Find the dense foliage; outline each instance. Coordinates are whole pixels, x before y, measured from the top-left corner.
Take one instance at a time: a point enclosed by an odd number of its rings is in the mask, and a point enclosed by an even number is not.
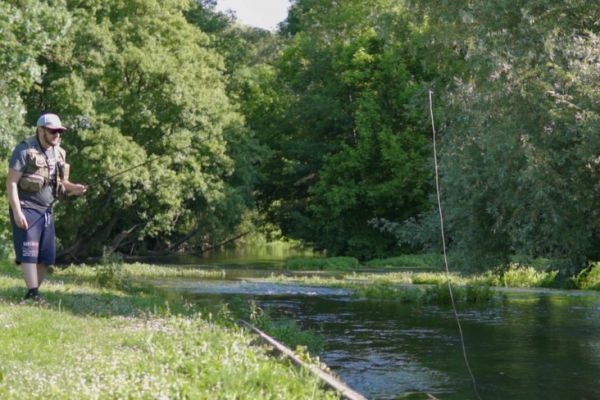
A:
[[[595,206],[600,194],[598,179],[600,70],[599,6],[582,0],[489,1],[295,0],[278,33],[238,25],[234,16],[215,11],[215,0],[122,0],[107,2],[91,0],[8,1],[0,3],[0,97],[0,141],[4,160],[16,142],[33,131],[31,127],[41,111],[56,111],[73,129],[62,139],[73,167],[73,179],[92,185],[86,198],[65,202],[57,207],[62,256],[75,259],[102,253],[104,247],[130,254],[178,250],[197,251],[238,236],[266,222],[280,228],[283,233],[331,254],[370,258],[439,246],[439,227],[433,206],[431,145],[427,92],[433,88],[440,138],[442,197],[450,247],[473,265],[486,267],[507,261],[510,255],[555,257],[578,268],[599,257],[600,215]],[[0,235],[8,244],[9,230],[4,202]],[[146,162],[128,173],[118,173]]]
[[[272,153],[263,161],[260,199],[273,219],[278,222],[286,234],[309,242],[319,249],[325,249],[331,254],[345,254],[365,258],[388,253],[395,247],[394,238],[367,224],[371,218],[405,219],[424,210],[431,180],[427,162],[429,151],[426,126],[422,124],[424,115],[417,104],[423,93],[424,73],[415,54],[415,35],[405,9],[391,1],[344,1],[335,3],[323,1],[299,1],[294,3],[284,33],[290,37],[288,45],[274,65],[273,87],[279,98],[269,105],[273,112],[266,115],[251,115],[248,123],[258,125],[260,138],[267,144]]]
[[[443,98],[445,128],[443,132],[442,167],[448,217],[454,245],[475,264],[490,259],[506,260],[510,254],[567,258],[576,266],[599,257],[600,217],[596,205],[599,198],[600,112],[600,44],[598,35],[600,7],[584,1],[555,1],[481,2],[456,1],[442,6],[437,2],[423,2],[433,26],[431,39],[447,52],[453,50],[461,56],[459,60],[449,60],[456,79]]]

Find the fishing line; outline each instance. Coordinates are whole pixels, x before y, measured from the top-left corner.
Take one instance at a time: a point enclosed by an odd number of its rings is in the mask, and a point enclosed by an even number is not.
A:
[[[429,89],[429,105],[433,137],[433,152],[434,158],[435,180],[437,200],[440,221],[440,225],[442,245],[447,284],[455,319],[458,327],[464,361],[472,382],[474,392],[478,399],[481,400],[477,387],[477,383],[469,363],[466,348],[463,332],[456,306],[451,283],[447,257],[446,244],[444,229],[444,224],[441,201],[440,190],[437,152],[436,139],[436,134],[433,111],[433,103],[432,99],[433,91]]]

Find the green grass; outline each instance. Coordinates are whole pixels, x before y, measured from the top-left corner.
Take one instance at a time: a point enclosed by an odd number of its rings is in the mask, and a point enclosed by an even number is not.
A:
[[[284,361],[279,361],[269,355],[264,347],[255,345],[253,337],[226,318],[195,307],[175,297],[170,298],[152,287],[131,285],[127,291],[99,286],[95,268],[70,268],[56,273],[41,288],[48,302],[47,307],[19,303],[25,287],[18,270],[6,261],[0,264],[0,393],[2,399],[42,398],[47,399],[77,398],[82,399],[124,398],[129,399],[202,399],[225,398],[252,399],[305,399],[335,398],[334,393],[324,391],[314,377]]]

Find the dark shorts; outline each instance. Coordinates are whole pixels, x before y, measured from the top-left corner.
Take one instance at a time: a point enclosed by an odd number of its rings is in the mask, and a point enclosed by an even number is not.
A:
[[[51,210],[45,212],[27,208],[21,208],[28,222],[28,229],[24,230],[18,227],[14,220],[12,210],[9,211],[13,229],[13,238],[17,264],[24,263],[54,265],[56,256],[55,233],[55,228],[53,216]]]

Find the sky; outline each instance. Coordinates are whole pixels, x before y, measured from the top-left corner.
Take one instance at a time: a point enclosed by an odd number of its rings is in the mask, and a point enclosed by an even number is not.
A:
[[[240,22],[244,24],[269,30],[275,30],[278,23],[284,20],[287,16],[287,12],[290,4],[290,0],[218,0],[216,9],[220,11],[233,10]]]

